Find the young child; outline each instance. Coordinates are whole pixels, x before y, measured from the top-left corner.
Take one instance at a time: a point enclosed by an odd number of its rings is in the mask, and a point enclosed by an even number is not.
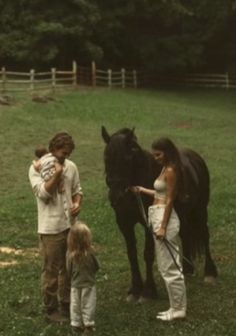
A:
[[[52,177],[55,172],[55,162],[57,162],[58,161],[55,156],[52,155],[52,153],[48,152],[47,148],[42,146],[39,146],[35,151],[36,160],[33,160],[33,164],[36,171],[39,172],[44,181],[48,181]],[[64,191],[63,177],[62,175],[62,179],[58,187],[58,192],[61,193]]]
[[[68,237],[67,268],[69,275],[71,278],[71,290],[70,313],[71,324],[72,330],[75,334],[80,331],[87,333],[95,330],[95,321],[94,321],[96,305],[96,294],[95,277],[99,267],[98,261],[94,254],[94,250],[92,246],[92,235],[90,230],[86,224],[77,221],[72,225]]]
[[[36,158],[33,162],[34,169],[39,173],[41,177],[45,182],[50,180],[50,179],[53,175],[55,172],[55,162],[58,162],[57,158],[50,152],[48,151],[46,147],[40,146],[36,148],[35,153]],[[58,185],[57,190],[59,194],[65,193],[65,197],[67,201],[64,205],[65,205],[65,210],[70,219],[71,224],[73,224],[76,220],[76,216],[71,215],[68,211],[67,203],[68,204],[69,204],[70,211],[71,210],[77,206],[77,203],[73,203],[64,186],[64,173],[62,173],[61,178]],[[56,197],[55,192],[54,192],[51,199],[52,203],[55,203]]]
[[[41,168],[41,164],[40,159],[42,157],[46,154],[48,154],[48,152],[47,148],[43,146],[40,146],[36,148],[34,153],[36,158],[36,159],[33,160],[33,164],[34,168],[37,172],[39,172]]]

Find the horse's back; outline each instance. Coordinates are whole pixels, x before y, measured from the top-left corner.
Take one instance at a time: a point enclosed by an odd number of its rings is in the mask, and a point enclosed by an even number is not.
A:
[[[203,205],[207,206],[209,201],[210,191],[210,180],[209,171],[205,161],[199,154],[191,149],[185,148],[180,150],[180,153],[184,171],[187,177],[187,183],[191,185],[192,191],[195,195],[195,198],[197,198],[197,202]]]

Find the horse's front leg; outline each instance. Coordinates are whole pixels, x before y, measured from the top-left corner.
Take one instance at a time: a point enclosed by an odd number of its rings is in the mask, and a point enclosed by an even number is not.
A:
[[[135,235],[134,228],[135,223],[125,223],[123,222],[122,224],[118,222],[119,227],[125,239],[127,250],[128,259],[130,264],[131,274],[131,286],[128,292],[128,295],[126,300],[129,302],[138,300],[143,290],[143,283],[139,267],[137,254],[136,239]]]
[[[145,239],[144,254],[144,258],[146,265],[146,279],[144,285],[142,294],[142,298],[140,298],[140,301],[144,301],[147,299],[156,299],[157,297],[157,292],[155,283],[153,275],[153,265],[155,257],[155,252],[154,239],[153,235],[151,231],[145,227]]]

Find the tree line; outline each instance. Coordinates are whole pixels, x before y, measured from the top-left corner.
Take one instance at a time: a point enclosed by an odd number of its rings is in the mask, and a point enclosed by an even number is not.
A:
[[[207,71],[236,73],[236,0],[89,0],[0,0],[0,56],[1,66],[6,66],[27,68],[31,66],[39,68],[52,65],[61,67],[70,65],[73,59],[84,65],[88,64],[93,60],[102,67],[129,67],[164,73],[173,72]]]

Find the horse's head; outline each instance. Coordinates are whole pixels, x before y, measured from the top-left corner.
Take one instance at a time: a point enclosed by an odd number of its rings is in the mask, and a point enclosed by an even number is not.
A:
[[[135,174],[137,161],[137,157],[142,151],[140,147],[137,142],[137,139],[134,133],[134,129],[124,128],[118,131],[111,135],[110,136],[104,126],[102,126],[102,136],[106,144],[104,155],[105,166],[106,180],[107,184],[110,189],[110,198],[113,203],[118,201],[125,195],[127,188],[131,186],[136,181],[134,180]]]

